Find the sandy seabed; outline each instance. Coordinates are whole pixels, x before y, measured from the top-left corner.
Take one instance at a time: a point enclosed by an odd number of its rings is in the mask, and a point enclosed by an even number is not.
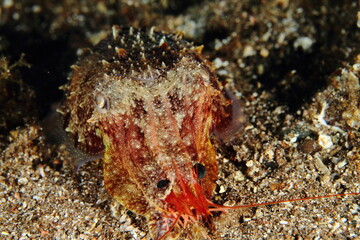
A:
[[[119,205],[107,194],[103,185],[101,159],[86,164],[76,173],[71,166],[72,159],[63,148],[46,143],[41,126],[42,119],[49,114],[52,104],[61,101],[62,92],[57,89],[65,83],[79,52],[84,48],[93,46],[109,33],[112,25],[143,27],[155,26],[156,30],[174,33],[182,31],[184,38],[204,47],[204,53],[213,62],[220,80],[235,97],[243,120],[242,127],[232,135],[229,141],[221,142],[214,138],[220,169],[213,201],[225,205],[238,205],[360,191],[360,84],[360,10],[358,1],[245,1],[228,0],[171,2],[167,1],[56,1],[6,1],[1,2],[0,14],[0,239],[148,239],[146,220]],[[360,239],[360,212],[359,197],[349,196],[340,198],[328,198],[228,211],[214,216],[215,230],[212,239]]]

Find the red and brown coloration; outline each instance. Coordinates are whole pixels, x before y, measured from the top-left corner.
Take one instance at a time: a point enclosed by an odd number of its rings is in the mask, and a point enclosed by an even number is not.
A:
[[[201,54],[201,47],[195,47],[173,35],[167,35],[152,31],[138,30],[131,28],[121,29],[114,25],[112,35],[100,43],[74,66],[70,84],[64,88],[67,90],[67,100],[60,111],[64,113],[66,130],[74,135],[75,145],[88,153],[96,155],[104,152],[104,171],[105,187],[111,195],[129,209],[147,218],[152,239],[165,239],[176,238],[186,226],[194,226],[188,233],[195,239],[203,239],[208,237],[202,226],[202,221],[211,228],[212,212],[311,199],[351,195],[359,195],[359,193],[339,194],[229,207],[214,204],[210,201],[218,173],[218,166],[214,151],[209,138],[210,132],[217,127],[217,133],[227,135],[225,127],[219,126],[220,120],[229,120],[227,110],[230,103],[221,93],[221,87],[210,64]],[[234,128],[234,122],[230,122],[230,128]]]
[[[74,66],[70,84],[66,87],[67,91],[67,100],[62,110],[65,115],[66,130],[75,135],[75,145],[92,154],[104,153],[104,178],[106,188],[111,195],[129,209],[147,217],[151,234],[154,239],[176,237],[182,226],[202,220],[208,221],[212,215],[209,207],[216,207],[210,201],[218,173],[218,166],[214,150],[209,138],[210,132],[224,118],[228,116],[225,110],[231,101],[225,99],[221,93],[221,88],[210,64],[201,54],[201,47],[195,47],[173,35],[167,35],[152,31],[138,30],[131,28],[121,29],[114,25],[112,35],[100,43],[86,56]],[[206,170],[205,176],[197,172],[204,166]]]

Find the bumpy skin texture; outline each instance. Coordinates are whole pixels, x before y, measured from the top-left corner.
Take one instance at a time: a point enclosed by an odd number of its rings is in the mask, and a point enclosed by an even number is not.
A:
[[[229,102],[220,93],[220,86],[209,62],[202,56],[200,47],[195,47],[174,35],[169,35],[152,31],[139,30],[114,26],[112,35],[101,42],[74,66],[69,85],[65,86],[67,99],[62,108],[65,118],[66,131],[73,133],[75,145],[92,154],[104,153],[104,175],[105,187],[111,195],[129,209],[148,218],[151,236],[155,239],[176,237],[182,225],[186,225],[187,220],[194,222],[212,217],[209,209],[210,201],[217,177],[218,168],[214,150],[209,139],[210,131],[226,116],[225,109]],[[197,163],[205,165],[206,175],[200,181],[194,168]]]

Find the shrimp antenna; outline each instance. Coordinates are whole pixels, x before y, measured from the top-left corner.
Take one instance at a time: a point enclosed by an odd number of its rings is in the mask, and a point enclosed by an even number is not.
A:
[[[282,203],[310,200],[323,198],[340,197],[349,196],[353,196],[360,195],[360,192],[354,192],[352,193],[332,194],[331,195],[317,196],[301,198],[296,199],[284,200],[277,201],[271,202],[257,203],[244,205],[238,206],[225,206],[213,204],[211,204],[211,207],[215,207],[208,209],[212,212],[219,211],[223,211],[231,209],[236,209],[253,207],[260,206],[268,205],[272,205]]]

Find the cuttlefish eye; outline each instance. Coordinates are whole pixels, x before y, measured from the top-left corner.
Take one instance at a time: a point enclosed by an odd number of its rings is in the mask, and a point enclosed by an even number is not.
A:
[[[167,186],[168,186],[168,185],[170,182],[170,180],[164,179],[162,180],[160,180],[157,184],[157,188],[163,188]]]
[[[104,94],[100,93],[97,93],[95,97],[95,103],[97,111],[101,113],[106,113],[110,108],[109,100],[108,99]]]
[[[195,172],[197,175],[199,180],[200,180],[205,177],[206,173],[206,170],[204,165],[200,163],[196,163],[193,167]]]

